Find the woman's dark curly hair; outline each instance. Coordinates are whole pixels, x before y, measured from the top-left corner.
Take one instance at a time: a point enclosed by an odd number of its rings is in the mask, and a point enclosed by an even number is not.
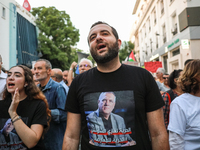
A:
[[[194,94],[199,91],[199,86],[200,82],[197,79],[197,77],[200,77],[200,59],[194,59],[194,60],[189,62],[185,67],[181,76],[180,77],[179,81],[181,85],[182,90],[186,93],[192,93]]]
[[[184,71],[181,69],[177,69],[179,70],[174,70],[169,76],[168,80],[168,84],[171,89],[175,89],[177,86],[177,85],[174,80],[174,79],[179,78],[180,74],[180,72]]]
[[[50,123],[51,118],[51,114],[48,104],[46,97],[44,95],[40,90],[35,84],[33,80],[33,76],[31,70],[27,67],[23,65],[16,65],[18,66],[14,66],[9,69],[16,67],[19,67],[23,69],[25,78],[25,82],[27,83],[27,86],[23,88],[25,88],[25,94],[28,96],[29,100],[36,99],[38,99],[44,101],[46,106],[47,119],[47,123],[48,127],[44,129],[44,130],[43,134],[44,133],[48,130]],[[7,88],[6,88],[3,95],[3,99],[6,99],[11,97],[11,93],[8,92]]]

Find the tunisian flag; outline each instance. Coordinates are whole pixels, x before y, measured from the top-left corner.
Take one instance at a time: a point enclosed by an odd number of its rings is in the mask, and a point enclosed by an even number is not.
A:
[[[136,61],[133,51],[130,52],[132,53],[130,53],[128,61]]]
[[[31,9],[31,7],[28,1],[29,0],[24,0],[23,7],[28,11],[32,10]]]

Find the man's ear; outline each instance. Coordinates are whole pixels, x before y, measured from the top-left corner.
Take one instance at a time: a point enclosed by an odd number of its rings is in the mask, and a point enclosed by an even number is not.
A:
[[[51,69],[49,69],[51,68],[47,69],[47,74],[50,75],[51,75]]]
[[[122,43],[120,39],[118,39],[118,46],[120,50],[120,48]]]
[[[98,105],[100,101],[101,100],[98,100]]]

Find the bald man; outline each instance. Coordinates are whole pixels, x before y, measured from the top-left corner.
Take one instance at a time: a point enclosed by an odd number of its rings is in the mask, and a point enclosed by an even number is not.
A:
[[[69,86],[68,81],[68,75],[69,71],[68,70],[64,70],[62,73],[63,77],[63,81]]]
[[[65,88],[66,94],[67,96],[69,88],[65,83],[63,80],[63,77],[62,70],[58,68],[55,68],[51,70],[51,78],[55,81],[59,83]]]

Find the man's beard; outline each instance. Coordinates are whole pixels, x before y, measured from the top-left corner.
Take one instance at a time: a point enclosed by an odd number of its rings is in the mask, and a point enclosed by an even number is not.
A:
[[[95,50],[91,48],[90,49],[91,54],[93,58],[96,62],[97,63],[106,63],[110,61],[116,57],[118,56],[119,49],[117,40],[115,43],[110,46],[107,46],[108,50],[108,52],[103,56],[98,55],[96,51],[97,50]]]

